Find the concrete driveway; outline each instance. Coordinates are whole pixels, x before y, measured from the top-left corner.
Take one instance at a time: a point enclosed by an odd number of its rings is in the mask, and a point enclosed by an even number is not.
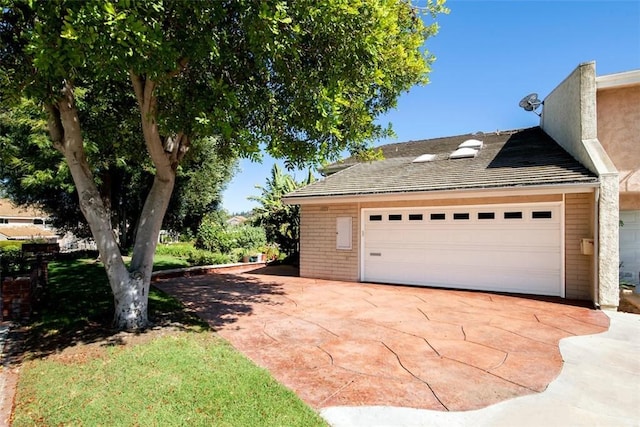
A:
[[[545,300],[488,293],[317,280],[282,275],[287,270],[253,269],[253,271],[240,271],[158,280],[154,285],[180,299],[184,304],[203,318],[224,338],[316,409],[340,406],[388,406],[446,411],[464,411],[481,408],[512,398],[544,391],[561,371],[563,361],[559,348],[559,340],[566,337],[599,333],[608,330],[609,318],[600,311],[554,299]]]

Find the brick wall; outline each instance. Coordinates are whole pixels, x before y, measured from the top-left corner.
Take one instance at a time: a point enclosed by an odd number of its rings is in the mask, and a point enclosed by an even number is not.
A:
[[[579,194],[566,194],[565,199],[565,264],[566,298],[594,300],[593,289],[593,269],[594,255],[582,255],[581,250],[581,239],[594,237],[593,226],[594,221],[593,214],[593,193],[581,193]]]
[[[358,255],[359,251],[359,210],[357,204],[337,204],[333,205],[301,205],[300,252],[300,275],[304,277],[350,281],[359,281],[359,273]],[[336,221],[337,217],[352,217],[352,248],[348,250],[336,250]]]
[[[5,321],[10,320],[16,321],[30,318],[32,307],[32,280],[28,277],[19,277],[17,278],[5,278],[2,283],[2,315],[1,320]]]

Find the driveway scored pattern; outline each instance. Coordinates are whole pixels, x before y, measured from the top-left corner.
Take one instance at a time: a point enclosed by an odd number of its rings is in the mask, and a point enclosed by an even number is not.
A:
[[[312,407],[383,405],[454,411],[477,409],[508,399],[545,390],[548,385],[560,372],[563,363],[557,343],[564,337],[599,333],[608,330],[609,319],[601,312],[560,302],[487,293],[319,280],[268,274],[269,268],[252,271],[158,280],[154,285],[180,299],[185,305],[207,321],[219,334],[256,363],[268,369],[276,379],[287,386]]]

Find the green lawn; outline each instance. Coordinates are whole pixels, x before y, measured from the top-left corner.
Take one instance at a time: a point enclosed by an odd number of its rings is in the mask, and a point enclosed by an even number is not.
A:
[[[326,425],[322,419],[291,392],[213,333],[198,319],[183,310],[178,301],[154,289],[150,295],[150,317],[158,326],[146,334],[118,334],[108,328],[112,307],[111,297],[102,266],[89,259],[52,263],[50,270],[50,285],[45,296],[47,302],[36,316],[25,344],[27,359],[23,364],[19,381],[13,426],[77,426],[307,426]],[[165,269],[170,262],[163,258]]]

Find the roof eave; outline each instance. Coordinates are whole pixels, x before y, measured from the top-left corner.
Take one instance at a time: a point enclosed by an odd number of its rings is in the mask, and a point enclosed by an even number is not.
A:
[[[521,195],[533,195],[567,193],[577,193],[587,191],[592,191],[600,186],[599,181],[593,182],[567,183],[536,185],[524,185],[505,187],[495,187],[416,191],[348,194],[315,196],[297,196],[283,197],[283,203],[292,205],[315,204],[343,203],[394,200],[418,200],[441,199],[468,197],[486,197],[514,195],[514,193]]]

